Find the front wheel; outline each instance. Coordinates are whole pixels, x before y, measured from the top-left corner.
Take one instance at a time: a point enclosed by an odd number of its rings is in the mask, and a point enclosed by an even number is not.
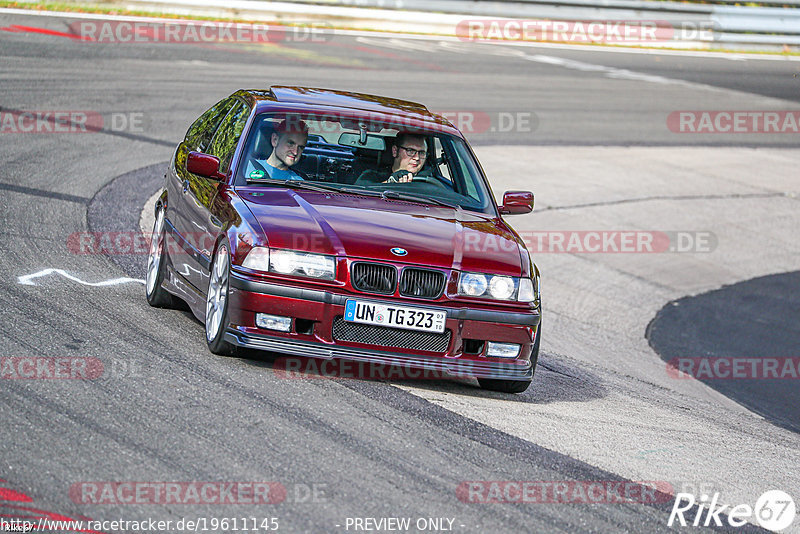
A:
[[[235,347],[223,339],[228,323],[228,301],[230,269],[230,263],[229,244],[224,240],[218,247],[211,266],[206,302],[205,327],[207,344],[212,353],[222,355],[232,355],[235,351]]]
[[[478,378],[479,385],[484,389],[506,393],[521,393],[527,390],[533,379],[521,380],[514,380],[494,379]],[[538,360],[541,336],[541,322],[537,329],[536,338],[531,355],[531,371],[533,376]]]
[[[166,234],[165,229],[165,210],[163,206],[160,206],[157,213],[151,238],[146,275],[146,297],[149,304],[155,307],[169,308],[174,306],[174,297],[162,287],[165,276],[167,257],[165,245]]]

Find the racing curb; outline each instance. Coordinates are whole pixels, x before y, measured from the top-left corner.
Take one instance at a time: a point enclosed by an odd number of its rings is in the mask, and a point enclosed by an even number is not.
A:
[[[128,10],[140,10],[149,12],[190,17],[204,17],[234,19],[285,24],[317,22],[330,28],[408,34],[430,34],[455,37],[457,24],[465,19],[491,19],[497,17],[488,17],[395,9],[369,8],[274,1],[232,0],[227,2],[223,0],[101,0],[65,0],[69,3],[100,8],[119,7]]]
[[[144,234],[147,235],[152,231],[155,221],[155,213],[154,208],[156,200],[160,195],[163,189],[159,188],[153,195],[148,198],[142,208],[139,220],[139,227]]]
[[[160,192],[168,162],[164,161],[128,172],[113,179],[95,194],[89,203],[87,211],[87,225],[91,232],[129,232],[133,228],[141,227],[143,217],[149,226],[143,230],[149,236],[154,222],[153,207],[154,200],[153,191]],[[144,279],[146,272],[146,258],[135,254],[111,254],[106,256],[129,276]]]
[[[321,30],[328,32],[337,31],[345,33],[355,31],[378,34],[383,33],[421,37],[428,36],[458,40],[457,27],[466,20],[498,20],[496,16],[483,16],[466,13],[451,13],[312,4],[303,2],[247,0],[154,0],[109,0],[103,1],[81,0],[66,0],[70,3],[106,8],[119,6],[129,10],[141,10],[185,17],[204,17],[243,20],[284,24],[319,24]],[[667,40],[655,42],[606,45],[598,44],[490,39],[478,41],[482,43],[546,47],[560,47],[595,50],[614,49],[653,49],[702,50],[725,47],[723,43],[694,40]],[[748,50],[746,46],[737,44],[731,51]],[[500,18],[524,20],[517,16],[506,16]],[[553,19],[542,15],[542,20]]]

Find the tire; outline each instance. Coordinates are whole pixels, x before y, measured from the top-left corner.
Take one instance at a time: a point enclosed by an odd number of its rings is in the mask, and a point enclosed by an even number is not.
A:
[[[145,283],[146,297],[149,304],[154,307],[171,308],[175,306],[175,297],[166,291],[163,287],[166,269],[167,255],[165,244],[166,235],[165,228],[165,209],[160,205],[157,212],[151,239],[150,248],[148,256],[147,271]]]
[[[532,378],[527,380],[512,380],[494,379],[478,378],[478,382],[482,389],[507,393],[521,393],[527,390],[532,381]],[[534,374],[538,360],[541,336],[541,322],[537,330],[537,335],[531,355],[531,367],[532,375]]]
[[[230,245],[224,239],[219,245],[214,255],[209,275],[209,284],[206,297],[205,331],[208,348],[212,353],[220,355],[234,355],[236,347],[225,341],[224,337],[228,322],[229,281],[230,277]]]

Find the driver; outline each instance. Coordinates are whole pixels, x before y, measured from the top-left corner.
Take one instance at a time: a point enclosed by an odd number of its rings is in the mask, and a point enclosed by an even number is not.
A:
[[[275,127],[270,139],[273,149],[266,161],[252,160],[248,163],[246,176],[250,178],[271,178],[281,180],[301,180],[305,178],[297,171],[290,168],[298,162],[306,146],[308,134],[308,127],[304,121],[285,119]]]
[[[410,182],[422,169],[425,163],[427,155],[425,139],[424,136],[401,132],[396,136],[394,145],[392,147],[393,164],[391,169],[392,173],[383,183],[404,182]]]
[[[427,155],[425,138],[423,135],[401,132],[395,137],[391,150],[393,159],[391,168],[385,167],[378,169],[367,169],[363,171],[355,183],[357,184],[402,183],[411,182],[415,176],[419,176],[425,164]]]

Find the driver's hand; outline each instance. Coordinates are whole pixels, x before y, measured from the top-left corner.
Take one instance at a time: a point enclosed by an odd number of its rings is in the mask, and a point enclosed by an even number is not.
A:
[[[399,170],[391,174],[389,178],[385,183],[388,182],[396,183],[397,182],[403,183],[412,182],[414,175],[407,171],[403,170]]]

